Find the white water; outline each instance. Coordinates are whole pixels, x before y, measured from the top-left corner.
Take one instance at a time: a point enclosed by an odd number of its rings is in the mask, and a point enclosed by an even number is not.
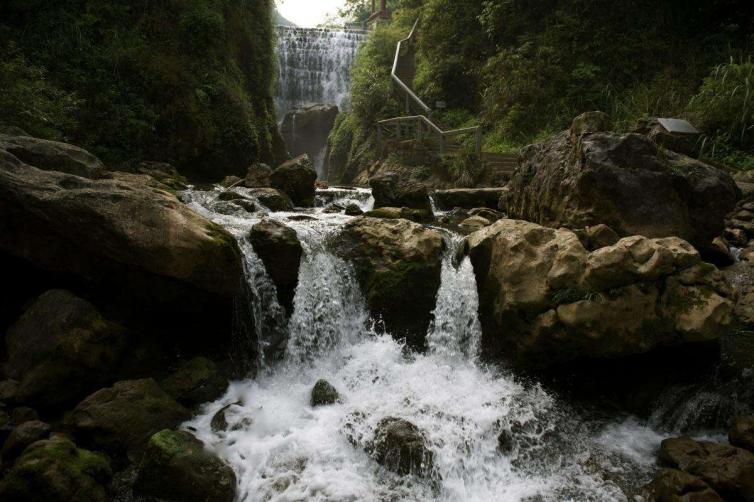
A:
[[[239,500],[250,501],[587,501],[631,500],[632,490],[648,480],[655,469],[655,453],[661,440],[672,432],[661,434],[632,417],[590,419],[544,391],[539,385],[517,381],[510,373],[477,362],[481,332],[476,314],[478,303],[473,271],[468,259],[454,268],[451,249],[458,236],[448,236],[450,248],[444,260],[434,320],[428,331],[428,353],[417,355],[387,335],[376,335],[349,265],[328,252],[326,243],[350,218],[340,214],[326,214],[321,207],[304,213],[313,220],[301,221],[302,213],[274,213],[269,216],[290,225],[299,234],[304,250],[285,357],[277,364],[268,365],[256,378],[233,383],[224,397],[205,406],[201,414],[185,425],[232,466],[237,474]],[[406,419],[421,429],[434,456],[434,471],[430,479],[397,476],[378,465],[365,450],[380,419],[389,416]],[[191,206],[226,227],[241,239],[260,217],[251,214],[221,215],[209,209],[218,192],[191,192],[184,196]],[[335,405],[312,408],[309,401],[313,384],[322,377],[336,387],[342,399]],[[370,205],[369,192],[332,189],[318,192],[318,205],[354,200],[365,208]],[[258,289],[265,276],[251,249],[244,247],[251,290]],[[216,411],[235,402],[226,414],[228,431],[213,432],[209,424]],[[504,453],[498,448],[498,438],[503,430],[512,437]],[[259,294],[257,309],[274,308],[275,303]]]
[[[278,38],[278,86],[276,96],[278,117],[283,117],[287,111],[315,104],[324,104],[337,105],[341,111],[349,109],[349,70],[359,47],[366,37],[366,33],[339,29],[301,28],[279,26],[277,30]]]

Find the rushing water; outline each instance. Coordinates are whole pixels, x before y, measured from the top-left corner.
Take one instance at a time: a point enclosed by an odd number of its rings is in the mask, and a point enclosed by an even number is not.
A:
[[[288,110],[315,104],[326,104],[337,105],[341,110],[348,109],[349,83],[349,71],[359,46],[367,36],[363,32],[339,29],[303,28],[278,26],[277,30],[279,67],[278,84],[276,99],[279,117],[283,117]]]
[[[373,202],[368,191],[332,189],[317,192],[318,209],[267,215],[296,229],[304,249],[291,319],[281,319],[263,266],[245,237],[260,214],[220,214],[213,209],[218,191],[184,193],[190,206],[228,228],[241,241],[256,317],[274,314],[257,332],[261,345],[285,332],[285,356],[276,363],[268,362],[256,378],[233,382],[225,396],[205,406],[201,414],[185,425],[226,460],[237,473],[240,501],[478,501],[633,500],[633,490],[647,480],[655,468],[655,449],[670,432],[662,433],[631,417],[595,418],[587,411],[572,408],[534,383],[519,381],[510,373],[478,362],[481,331],[476,313],[478,301],[473,270],[468,258],[455,266],[452,250],[461,238],[447,232],[449,250],[444,259],[434,318],[428,330],[428,352],[414,353],[388,335],[376,334],[350,265],[328,252],[327,241],[351,218],[323,211],[328,204],[354,202],[367,210]],[[384,469],[365,451],[379,421],[389,416],[407,419],[423,431],[435,463],[430,478],[401,477]],[[340,393],[339,403],[315,408],[310,405],[311,388],[318,379],[327,379]],[[226,406],[227,431],[212,431],[211,418]]]

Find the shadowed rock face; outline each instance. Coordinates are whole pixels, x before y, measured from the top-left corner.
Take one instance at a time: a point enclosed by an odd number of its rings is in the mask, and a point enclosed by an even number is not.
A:
[[[411,474],[425,476],[431,472],[433,464],[433,454],[426,446],[422,432],[413,424],[405,420],[392,417],[388,417],[381,420],[377,426],[374,444],[370,447],[377,462],[381,464],[386,468],[403,476]]]
[[[580,228],[605,223],[622,236],[641,235],[648,237],[678,236],[702,250],[723,233],[725,216],[733,209],[740,195],[733,179],[726,173],[691,158],[660,148],[647,137],[637,134],[621,135],[599,131],[604,128],[586,126],[576,119],[573,130],[561,133],[542,143],[529,146],[522,151],[521,165],[501,197],[500,208],[510,216],[552,227]]]
[[[270,176],[272,187],[282,191],[289,196],[295,206],[302,207],[313,207],[315,200],[315,185],[317,176],[312,163],[308,155],[304,154],[282,164],[273,171]]]
[[[290,153],[294,158],[305,153],[312,159],[317,159],[326,147],[329,135],[339,111],[337,106],[316,105],[291,111],[286,114],[281,125],[281,134]]]
[[[702,262],[697,250],[679,238],[649,239],[641,236],[627,237],[614,244],[590,252],[585,249],[575,233],[564,229],[557,230],[518,220],[505,219],[474,233],[466,239],[463,251],[470,256],[477,279],[480,298],[480,318],[484,331],[483,343],[488,354],[509,358],[519,366],[541,368],[582,358],[615,358],[648,352],[656,347],[678,345],[715,340],[724,334],[731,324],[734,294],[720,272],[713,266]]]
[[[44,170],[57,171],[92,179],[110,178],[111,174],[99,159],[84,149],[68,144],[40,139],[26,136],[15,136],[0,134],[0,149],[4,150],[25,163]]]
[[[252,227],[249,237],[255,251],[263,262],[268,273],[276,286],[278,299],[290,316],[293,310],[293,301],[298,280],[298,273],[303,250],[295,230],[279,222],[271,220],[265,220]]]

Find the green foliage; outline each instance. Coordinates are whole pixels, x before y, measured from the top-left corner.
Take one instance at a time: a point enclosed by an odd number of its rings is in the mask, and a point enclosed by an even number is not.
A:
[[[51,112],[54,132],[26,126],[45,137],[61,137],[88,148],[110,163],[142,159],[172,162],[182,171],[204,178],[218,178],[231,173],[243,173],[251,161],[274,162],[279,144],[273,133],[275,125],[272,95],[275,73],[274,40],[270,0],[186,0],[178,2],[113,2],[109,0],[51,0],[41,8],[33,2],[13,2],[2,7],[0,29],[3,39],[12,40],[25,60],[33,62],[45,84],[75,99],[76,107],[65,114]],[[13,117],[11,106],[1,101],[0,117]],[[9,65],[17,56],[3,50],[0,64]],[[24,78],[10,74],[16,85],[23,85]],[[24,127],[24,121],[13,124]]]
[[[464,144],[456,155],[452,156],[446,157],[443,162],[449,176],[454,185],[461,188],[471,188],[476,186],[483,172],[483,164],[476,154],[473,145],[468,144]]]

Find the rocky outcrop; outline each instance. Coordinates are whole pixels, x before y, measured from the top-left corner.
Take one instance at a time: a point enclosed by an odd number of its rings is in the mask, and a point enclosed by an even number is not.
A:
[[[40,139],[27,136],[16,136],[0,134],[0,148],[24,163],[48,171],[56,171],[91,179],[111,178],[111,174],[99,159],[84,149],[68,144]]]
[[[136,173],[148,175],[168,187],[174,190],[184,190],[189,182],[180,174],[175,167],[170,164],[161,162],[153,162],[145,161],[138,164]]]
[[[645,493],[645,497],[648,502],[723,502],[723,500],[710,486],[701,479],[697,477],[676,469],[662,469],[655,477],[644,489]]]
[[[411,346],[422,346],[435,304],[435,299],[440,283],[441,264],[444,247],[442,235],[436,231],[403,219],[389,220],[366,217],[359,217],[346,224],[340,233],[331,240],[331,246],[335,254],[349,261],[353,266],[359,283],[373,317],[384,320],[386,330],[397,338],[406,337]]]
[[[662,464],[685,472],[701,479],[719,494],[724,500],[747,501],[754,500],[754,454],[742,449],[727,445],[694,440],[686,437],[663,440],[661,445],[659,457]]]
[[[489,355],[505,356],[522,367],[542,367],[583,358],[613,358],[648,352],[655,347],[677,345],[716,340],[726,332],[731,323],[734,295],[727,283],[714,266],[702,262],[698,252],[686,242],[677,238],[651,239],[639,236],[624,238],[616,244],[588,252],[574,233],[564,229],[557,230],[518,220],[505,219],[472,234],[465,241],[462,251],[470,256],[475,272],[480,298],[480,318],[483,328],[483,345]]]
[[[522,163],[501,197],[500,208],[510,216],[552,227],[581,228],[605,223],[622,236],[642,235],[650,238],[676,236],[686,240],[702,250],[723,233],[725,216],[733,209],[740,194],[733,179],[726,173],[691,158],[660,148],[647,137],[637,134],[620,135],[601,131],[605,126],[595,122],[576,119],[572,130],[561,133],[544,142],[522,149]]]
[[[164,391],[182,405],[191,408],[207,402],[213,401],[222,395],[228,386],[228,382],[216,364],[211,360],[204,357],[195,357],[181,365],[176,371],[160,383]]]
[[[16,401],[47,409],[74,403],[93,391],[108,383],[112,377],[113,367],[118,363],[126,344],[126,334],[122,327],[103,318],[99,311],[90,303],[65,290],[50,290],[36,299],[17,322],[8,331],[6,338],[8,358],[6,369],[7,375],[19,382],[13,394]]]
[[[138,474],[134,487],[138,493],[160,500],[182,502],[234,502],[236,487],[236,477],[232,469],[215,455],[206,450],[201,442],[188,432],[169,430],[163,430],[150,437],[144,456],[138,468]]]
[[[431,204],[427,190],[424,185],[406,180],[401,180],[397,174],[393,173],[388,173],[383,175],[377,176],[370,178],[369,183],[372,190],[372,194],[375,200],[374,206],[376,209],[386,207],[391,207],[415,209],[422,210],[431,213]]]
[[[405,420],[388,416],[379,422],[375,431],[375,438],[373,444],[368,448],[372,453],[376,461],[389,470],[402,476],[411,475],[426,477],[430,475],[433,468],[433,454],[426,446],[424,437],[420,429],[413,424]]]
[[[339,395],[336,389],[330,383],[325,380],[318,380],[313,387],[310,402],[313,407],[333,404],[337,402],[339,398]]]
[[[107,451],[118,456],[125,454],[136,457],[142,452],[151,436],[164,429],[171,429],[190,418],[190,413],[162,390],[153,379],[144,379],[118,382],[114,386],[97,391],[78,404],[67,420],[82,443]]]
[[[163,318],[173,313],[178,320],[199,325],[213,324],[217,327],[228,324],[233,298],[239,290],[243,273],[235,239],[219,226],[193,212],[150,176],[115,173],[113,179],[94,180],[57,172],[45,171],[28,165],[4,150],[0,150],[0,211],[4,216],[0,221],[0,250],[41,271],[55,274],[72,283],[83,285],[121,307],[136,305],[130,312],[146,316],[159,313]]]
[[[295,230],[279,222],[272,220],[264,220],[252,227],[249,238],[255,251],[264,264],[268,274],[276,286],[278,299],[290,316],[293,310],[293,301],[298,280],[299,268],[303,250]]]
[[[313,159],[317,158],[323,151],[327,145],[329,135],[339,111],[337,106],[327,105],[316,105],[290,111],[283,118],[281,129],[281,134],[290,153],[293,157],[306,154]]]
[[[62,437],[54,437],[47,440],[38,441],[27,448],[0,482],[0,499],[9,501],[26,502],[49,501],[94,502],[108,502],[112,499],[105,488],[113,475],[108,461],[101,455],[79,448],[71,441]]]
[[[272,187],[280,190],[286,193],[297,207],[313,207],[315,202],[315,183],[318,176],[308,155],[304,154],[284,163],[274,170],[270,176]]]
[[[500,199],[503,194],[503,188],[480,188],[476,189],[459,189],[437,190],[434,192],[433,197],[437,208],[443,210],[450,210],[458,207],[464,209],[484,208],[497,209],[499,204]]]

